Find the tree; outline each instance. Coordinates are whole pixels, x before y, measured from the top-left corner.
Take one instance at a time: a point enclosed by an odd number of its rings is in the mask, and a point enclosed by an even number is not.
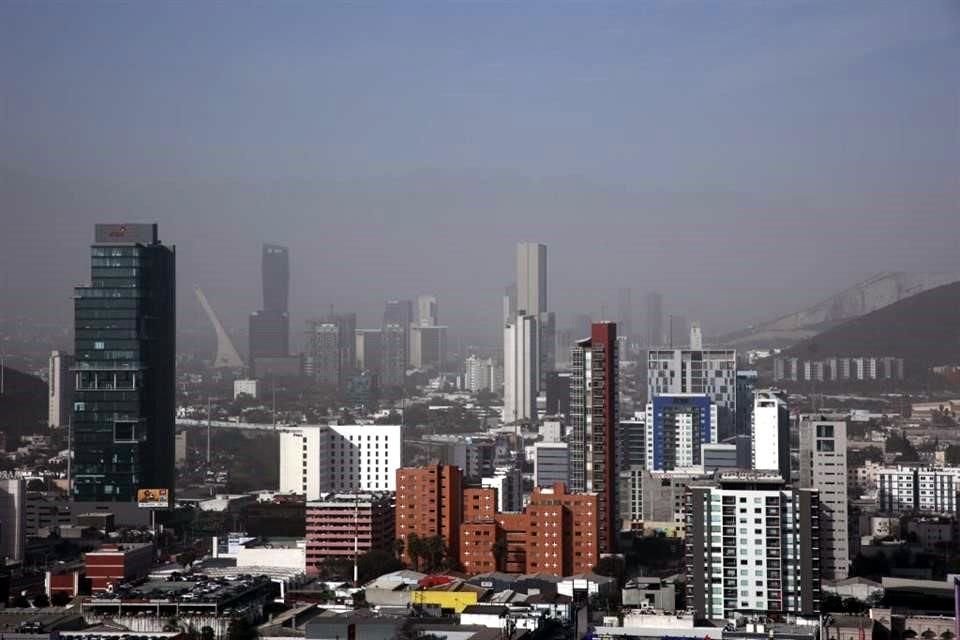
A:
[[[186,567],[190,567],[197,560],[197,556],[196,552],[192,549],[188,549],[180,553],[177,557],[177,561],[180,565]]]
[[[71,600],[70,596],[66,592],[60,591],[55,591],[50,599],[52,605],[58,607],[62,607],[67,605]]]
[[[15,608],[29,608],[30,604],[26,596],[19,594],[13,598],[10,602],[10,607]]]
[[[614,578],[618,589],[622,589],[626,579],[626,568],[624,560],[620,557],[616,556],[608,556],[602,558],[593,568],[593,572],[597,574]]]
[[[498,570],[503,570],[505,567],[505,563],[508,551],[508,545],[506,541],[503,537],[498,537],[492,546],[492,552],[496,562],[496,566]]]
[[[405,550],[405,541],[401,538],[397,538],[394,542],[393,547],[395,556],[398,560],[402,558]]]
[[[951,444],[946,448],[945,453],[945,459],[947,464],[955,465],[960,464],[960,445]]]
[[[423,557],[425,549],[422,539],[415,532],[408,535],[406,542],[406,552],[412,563],[415,570],[419,570],[421,557]]]
[[[32,603],[34,607],[39,608],[44,608],[50,606],[50,601],[46,593],[42,592],[36,595],[33,599]]]
[[[203,626],[200,631],[201,640],[214,640],[215,636],[215,633],[213,628],[209,626]]]
[[[365,583],[381,575],[405,568],[403,563],[394,556],[388,552],[377,549],[375,549],[359,556],[357,563],[358,565],[358,579],[361,584]]]
[[[256,627],[249,622],[246,618],[239,617],[231,620],[227,632],[227,640],[257,640],[258,634]]]

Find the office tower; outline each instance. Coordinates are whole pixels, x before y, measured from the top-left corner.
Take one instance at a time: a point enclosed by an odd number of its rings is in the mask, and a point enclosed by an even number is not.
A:
[[[393,553],[395,518],[395,511],[392,494],[388,492],[369,492],[365,493],[332,493],[324,495],[317,501],[307,501],[305,510],[306,532],[306,569],[308,574],[316,574],[320,565],[328,558],[341,558],[353,560],[354,556],[377,550]]]
[[[304,372],[305,376],[317,384],[335,387],[340,386],[340,332],[336,322],[331,320],[309,320],[307,324],[305,339]]]
[[[497,467],[493,476],[481,478],[481,487],[495,490],[497,495],[497,511],[504,513],[509,512],[519,512],[522,508],[523,489],[522,474],[520,468],[506,467]]]
[[[49,414],[48,423],[51,428],[63,428],[69,426],[72,417],[73,405],[74,376],[71,370],[74,364],[73,356],[56,350],[51,352],[48,368],[49,403]]]
[[[618,326],[619,334],[629,340],[633,337],[633,314],[632,291],[630,288],[621,288],[618,292]]]
[[[505,423],[528,422],[537,420],[536,400],[538,391],[539,369],[539,348],[538,325],[535,315],[518,315],[505,325],[504,336],[504,408],[503,419]]]
[[[552,371],[547,373],[545,390],[546,400],[545,408],[546,414],[552,416],[569,414],[570,406],[570,390],[571,374],[568,372]]]
[[[440,370],[446,360],[447,340],[447,326],[423,326],[413,325],[410,331],[410,365],[416,369],[431,369]]]
[[[308,321],[305,343],[304,374],[317,383],[343,388],[356,370],[357,363],[356,346],[356,313],[331,314],[324,319]]]
[[[754,395],[751,428],[751,468],[757,470],[778,471],[785,482],[790,483],[790,416],[785,394],[775,389],[755,391]]]
[[[616,483],[617,479],[616,450],[616,431],[619,421],[619,355],[617,349],[617,328],[615,323],[601,322],[592,325],[590,338],[577,342],[571,353],[572,364],[570,422],[571,426],[570,449],[570,487],[572,491],[598,493],[600,535],[600,553],[613,553],[616,548]]]
[[[569,485],[569,454],[568,443],[555,441],[553,442],[538,442],[534,444],[533,463],[533,478],[535,487],[551,487],[559,482]]]
[[[465,361],[464,388],[474,393],[481,391],[487,391],[498,392],[499,390],[494,388],[493,383],[496,377],[496,366],[491,358],[482,359],[474,355],[470,355]]]
[[[878,486],[879,510],[884,513],[919,513],[935,515],[955,515],[957,511],[957,496],[960,491],[960,467],[933,467],[897,466],[881,468],[878,472]]]
[[[458,558],[462,512],[463,482],[461,469],[455,466],[435,464],[412,468],[399,468],[396,473],[396,509],[395,536],[406,543],[412,533],[423,539],[438,536],[443,540],[451,558]],[[411,561],[409,552],[405,545],[403,556],[406,563]]]
[[[402,466],[402,429],[400,425],[302,425],[280,431],[280,492],[304,494],[307,500],[318,500],[325,493],[395,491],[395,471]]]
[[[645,311],[644,315],[645,331],[645,335],[644,344],[649,348],[656,348],[660,347],[664,344],[663,329],[663,307],[662,296],[660,293],[652,292],[645,295]]]
[[[846,422],[825,419],[821,416],[802,416],[799,425],[800,455],[800,487],[819,489],[821,506],[821,557],[822,573],[825,578],[837,580],[847,579],[849,566]]]
[[[289,253],[286,247],[265,243],[262,248],[262,293],[263,308],[250,316],[249,325],[249,357],[251,365],[255,368],[257,357],[285,357],[289,355]]]
[[[381,348],[382,330],[373,330],[361,329],[356,331],[355,336],[355,350],[357,366],[358,370],[367,370],[376,374],[380,373],[382,365],[381,360],[382,346]]]
[[[536,243],[517,243],[517,267],[516,300],[504,309],[511,312],[506,320],[508,324],[514,321],[516,316],[531,316],[536,319],[538,342],[537,348],[538,364],[537,393],[545,388],[547,372],[555,370],[556,363],[555,342],[556,338],[555,315],[548,310],[547,297],[547,249],[545,245]]]
[[[547,249],[544,244],[524,242],[517,245],[517,279],[516,286],[517,290],[516,307],[517,312],[535,316],[548,310],[547,299]]]
[[[719,422],[718,438],[723,439],[733,434],[736,411],[736,351],[732,349],[651,349],[648,354],[648,402],[660,394],[706,394],[718,408]]]
[[[620,420],[618,432],[618,442],[619,466],[624,469],[634,466],[645,468],[647,463],[646,426],[646,412],[636,412],[632,417]]]
[[[138,488],[174,490],[175,365],[175,248],[163,245],[158,238],[156,224],[98,224],[95,228],[95,243],[91,246],[92,284],[75,288],[75,387],[72,426],[73,462],[72,495],[76,501],[134,502]]]
[[[288,248],[283,246],[265,243],[262,248],[262,281],[263,293],[262,297],[264,310],[288,313],[289,309],[289,285],[290,277]]]
[[[620,471],[620,501],[621,529],[626,530],[641,530],[647,532],[663,532],[669,537],[683,537],[684,521],[683,501],[687,487],[694,481],[703,481],[703,475],[697,472],[652,472],[645,470],[643,466],[634,465]]]
[[[652,402],[648,402],[646,412],[646,466],[647,470],[666,471],[702,465],[702,444],[718,443],[718,409],[706,394],[666,394],[655,396]]]
[[[408,300],[391,300],[386,302],[383,320],[381,342],[381,384],[386,387],[402,387],[405,380],[407,366],[410,362],[410,327],[413,319],[412,302]]]
[[[818,614],[820,609],[821,580],[818,559],[821,542],[818,521],[821,503],[816,489],[785,489],[779,476],[745,472],[722,474],[719,486],[692,483],[685,498],[686,531],[685,539],[687,606],[695,610],[697,616],[710,619],[729,619],[737,612],[747,615]]]
[[[3,560],[18,561],[23,560],[26,542],[26,480],[19,478],[13,479],[0,479],[0,564]]]
[[[432,295],[419,295],[417,301],[418,314],[417,319],[417,325],[424,327],[432,327],[438,325],[438,305],[436,296]]]
[[[517,288],[516,284],[511,284],[505,288],[504,294],[502,302],[503,319],[505,323],[510,321],[517,313]]]
[[[403,345],[404,353],[407,359],[405,366],[409,363],[409,336],[410,328],[414,321],[413,303],[409,300],[388,300],[385,304],[385,309],[383,319],[383,327],[389,326],[402,328],[404,333]]]
[[[685,316],[676,314],[672,314],[668,316],[667,336],[665,337],[667,346],[671,348],[681,348],[685,347],[694,348],[690,346],[690,324]]]
[[[758,382],[758,373],[754,370],[737,370],[736,375],[736,404],[735,427],[735,436],[748,435],[752,432],[752,416],[754,404],[754,395]]]

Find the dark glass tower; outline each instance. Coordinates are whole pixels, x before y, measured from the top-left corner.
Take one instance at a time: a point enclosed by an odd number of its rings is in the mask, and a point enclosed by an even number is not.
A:
[[[289,355],[289,252],[286,247],[264,243],[262,253],[262,268],[263,308],[250,316],[249,329],[249,353],[251,364],[255,364],[255,359],[262,357],[284,357]]]
[[[108,224],[95,226],[95,241],[91,248],[91,285],[75,288],[75,388],[72,427],[73,458],[73,498],[78,501],[135,502],[138,487],[174,489],[175,352],[175,249],[159,243],[156,224]]]

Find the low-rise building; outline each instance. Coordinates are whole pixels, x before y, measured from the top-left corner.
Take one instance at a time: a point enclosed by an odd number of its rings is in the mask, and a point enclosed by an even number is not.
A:
[[[308,502],[306,508],[306,568],[308,572],[315,573],[319,564],[328,558],[348,558],[376,549],[392,552],[395,536],[395,511],[392,494],[385,492],[350,494],[328,494],[319,500]]]
[[[86,575],[90,582],[92,592],[102,592],[112,588],[116,588],[121,584],[144,578],[148,575],[154,560],[154,549],[152,543],[126,543],[115,545],[107,545],[83,555],[86,569]]]

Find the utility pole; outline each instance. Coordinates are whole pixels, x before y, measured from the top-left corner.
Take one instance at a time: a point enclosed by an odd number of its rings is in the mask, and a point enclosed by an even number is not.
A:
[[[353,573],[354,585],[358,587],[358,565],[359,543],[359,529],[358,525],[359,515],[359,493],[354,492],[355,500],[354,527],[354,562]]]
[[[208,394],[207,405],[207,422],[206,445],[206,463],[209,468],[211,460],[211,435],[212,419],[211,398]]]

